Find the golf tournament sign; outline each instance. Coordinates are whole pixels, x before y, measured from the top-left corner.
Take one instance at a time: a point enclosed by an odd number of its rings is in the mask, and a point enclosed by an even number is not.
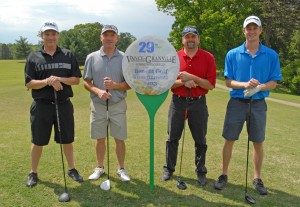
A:
[[[174,83],[178,76],[179,70],[179,59],[176,51],[172,45],[168,41],[156,36],[146,36],[134,41],[127,49],[123,59],[122,66],[124,77],[129,86],[135,91],[137,96],[147,110],[150,120],[150,188],[154,189],[154,118],[158,109],[165,100],[171,87]]]
[[[161,94],[169,89],[174,83],[178,75],[179,69],[179,60],[176,52],[173,46],[167,41],[154,36],[146,36],[133,42],[128,48],[125,53],[123,61],[123,73],[126,80],[130,87],[138,93],[144,95],[157,95]]]

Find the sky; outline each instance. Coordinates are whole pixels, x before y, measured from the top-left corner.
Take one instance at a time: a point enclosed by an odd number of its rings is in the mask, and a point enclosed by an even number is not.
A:
[[[171,30],[171,27],[174,21],[174,17],[169,16],[161,11],[158,11],[155,0],[68,0],[1,0],[0,13],[0,43],[15,43],[21,36],[27,38],[27,41],[32,44],[37,44],[40,39],[37,35],[43,22],[46,21],[53,21],[57,23],[60,31],[64,30],[68,30],[79,24],[92,23],[98,22],[101,24],[112,24],[116,26],[120,32],[128,32],[137,38],[140,38],[147,35],[155,35],[167,39]]]

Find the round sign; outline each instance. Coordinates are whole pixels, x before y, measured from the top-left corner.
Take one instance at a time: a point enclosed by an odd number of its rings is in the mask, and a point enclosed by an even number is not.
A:
[[[171,88],[178,76],[179,70],[179,59],[176,51],[172,45],[168,41],[155,36],[145,36],[133,42],[127,49],[124,55],[122,66],[124,77],[129,86],[138,93],[144,95],[158,95],[163,93]]]

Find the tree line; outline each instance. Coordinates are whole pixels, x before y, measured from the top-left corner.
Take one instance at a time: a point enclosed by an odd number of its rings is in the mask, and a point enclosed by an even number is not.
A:
[[[197,0],[156,0],[157,9],[176,18],[172,26],[168,39],[176,49],[182,48],[181,37],[181,32],[184,26],[191,24],[197,27],[201,37],[200,47],[210,51],[215,57],[219,74],[222,75],[226,53],[231,49],[243,43],[245,38],[242,32],[242,27],[244,19],[250,15],[255,15],[261,18],[263,26],[263,33],[261,37],[261,42],[279,53],[283,78],[279,88],[286,92],[300,95],[300,0]],[[100,31],[103,26],[99,23],[90,23],[73,26],[74,28],[60,33],[60,37],[59,46],[71,49],[77,57],[80,64],[83,65],[87,54],[100,48],[101,42],[99,41]],[[37,45],[31,45],[26,42],[26,38],[20,37],[15,44],[0,44],[0,59],[24,59],[30,51],[37,49],[41,46],[41,42]],[[120,33],[120,37],[117,47],[124,52],[127,48],[136,38],[129,33]]]
[[[94,51],[99,50],[102,44],[99,38],[100,36],[103,25],[99,23],[89,23],[76,25],[72,29],[63,31],[60,32],[60,36],[58,44],[61,47],[70,49],[75,55],[80,65],[84,65],[85,59],[88,54]],[[42,46],[42,41],[35,45],[28,43],[27,38],[21,36],[14,44],[0,44],[0,59],[25,59],[31,51],[39,50]],[[118,49],[125,52],[127,48],[136,38],[128,32],[120,32],[119,36],[119,40],[117,44]],[[36,36],[40,36],[39,31]]]
[[[243,21],[247,16],[254,15],[259,16],[262,21],[263,32],[261,37],[262,43],[275,50],[279,54],[280,58],[283,80],[280,85],[289,92],[300,95],[300,0],[204,0],[155,0],[157,5],[157,9],[175,18],[170,34],[169,41],[178,49],[182,48],[181,37],[181,32],[185,25],[196,25],[200,34],[200,46],[209,51],[215,56],[216,62],[219,71],[222,75],[226,53],[231,49],[243,43],[245,40],[242,30]]]

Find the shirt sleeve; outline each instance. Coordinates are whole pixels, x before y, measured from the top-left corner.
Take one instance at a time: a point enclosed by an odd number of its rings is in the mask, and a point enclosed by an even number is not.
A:
[[[92,76],[92,67],[93,63],[92,63],[93,61],[91,55],[88,55],[85,62],[84,67],[83,79],[85,80],[86,79],[92,80],[93,79]]]

